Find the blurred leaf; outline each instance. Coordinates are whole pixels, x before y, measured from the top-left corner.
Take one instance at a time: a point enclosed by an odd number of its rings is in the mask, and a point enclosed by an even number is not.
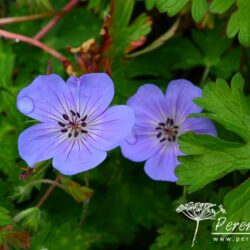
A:
[[[134,4],[134,0],[130,0],[125,2],[121,0],[114,0],[114,13],[112,13],[111,21],[107,28],[108,28],[111,41],[108,50],[108,54],[112,59],[112,61],[120,61],[129,47],[131,42],[136,41],[142,37],[150,33],[151,29],[151,25],[152,23],[150,18],[144,13],[140,15],[130,24],[130,20],[132,15],[133,8],[132,7]],[[121,1],[122,3],[118,2]]]
[[[20,5],[22,7],[29,7],[30,10],[34,11],[51,10],[52,10],[52,6],[50,2],[50,0],[17,0],[18,5]]]
[[[163,13],[166,12],[169,16],[173,16],[177,14],[188,2],[188,0],[177,0],[179,1],[173,0],[156,0],[157,5],[156,5],[159,11]]]
[[[50,249],[57,250],[67,249],[76,250],[84,250],[91,249],[90,246],[96,241],[100,240],[101,235],[96,234],[87,232],[82,230],[76,226],[72,227],[68,222],[67,224],[62,222],[61,226],[56,225],[53,227],[49,224],[44,224],[44,226],[36,236],[32,240],[32,250]]]
[[[228,10],[233,4],[236,1],[234,0],[213,0],[211,4],[209,10],[213,13],[221,14]]]
[[[35,207],[31,207],[31,208],[26,209],[17,214],[13,219],[13,222],[15,223],[19,223],[23,226],[21,227],[31,232],[37,232],[39,227],[40,219],[41,216],[39,208]]]
[[[201,22],[202,20],[205,16],[207,12],[208,8],[208,4],[207,0],[192,0],[192,8],[191,10],[192,16],[196,22]]]
[[[87,187],[82,186],[78,183],[73,181],[70,179],[66,177],[61,177],[61,182],[64,186],[66,190],[77,202],[81,203],[90,198],[93,194],[93,190]]]
[[[1,74],[0,83],[0,88],[7,88],[10,84],[12,76],[14,65],[15,59],[15,55],[12,50],[9,44],[4,44],[0,39],[0,62],[5,62],[0,64],[0,76]]]
[[[30,237],[28,233],[24,231],[22,231],[10,225],[0,228],[0,234],[2,238],[3,244],[7,246],[9,249],[9,246],[13,247],[15,249],[29,249],[30,247]]]
[[[5,208],[0,206],[0,228],[6,225],[11,224],[11,220],[9,215],[9,211]]]
[[[147,10],[151,10],[155,5],[157,0],[145,0],[145,5]]]

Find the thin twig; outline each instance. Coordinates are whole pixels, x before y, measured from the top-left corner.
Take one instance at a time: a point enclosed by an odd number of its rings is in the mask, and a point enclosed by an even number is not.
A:
[[[59,188],[60,188],[65,191],[65,187],[57,182],[56,180],[52,181],[54,180],[44,179],[39,179],[41,180],[36,180],[32,181],[25,187],[23,192],[26,192],[27,189],[35,185],[40,184],[49,184],[54,185]]]
[[[43,13],[32,15],[26,16],[14,17],[0,18],[0,25],[2,25],[16,23],[24,22],[29,21],[40,19],[42,19],[46,17],[52,16],[56,13],[52,12],[46,12],[48,13]]]
[[[63,63],[65,68],[67,68],[67,66],[71,64],[69,60],[63,55],[57,51],[49,47],[43,43],[33,38],[28,37],[20,34],[10,32],[0,29],[0,36],[2,36],[6,38],[27,43],[37,47],[43,50],[51,55]]]
[[[61,13],[67,13],[68,12],[72,9],[78,4],[79,0],[71,0],[67,5],[66,4],[62,10],[62,12],[57,14],[54,18],[45,25],[34,37],[35,39],[39,40],[45,36],[58,22],[62,17],[63,15]]]
[[[64,190],[65,190],[63,186],[60,184],[58,182],[60,178],[60,176],[57,176],[56,178],[48,189],[45,193],[41,198],[37,204],[36,207],[39,208],[40,208],[47,199],[52,192],[56,186],[62,188]]]
[[[179,26],[180,22],[180,18],[179,17],[171,27],[169,30],[168,30],[162,35],[155,40],[155,41],[145,48],[137,52],[130,54],[126,55],[127,58],[130,58],[138,56],[149,52],[156,49],[161,46],[168,40],[174,36]]]

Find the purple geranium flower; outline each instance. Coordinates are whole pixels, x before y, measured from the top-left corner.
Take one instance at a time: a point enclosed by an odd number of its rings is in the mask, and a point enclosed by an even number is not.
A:
[[[91,74],[87,74],[79,78],[71,77],[68,79],[67,84],[58,76],[54,74],[46,76],[39,76],[28,86],[21,91],[17,98],[17,107],[23,114],[42,122],[29,128],[20,134],[18,142],[18,146],[20,155],[31,167],[36,163],[48,159],[53,158],[52,164],[57,170],[66,175],[71,175],[91,169],[103,162],[107,155],[106,151],[110,150],[118,146],[123,139],[130,133],[134,123],[134,114],[132,109],[124,105],[115,106],[108,108],[114,96],[114,89],[113,82],[107,74],[101,73],[95,73]]]
[[[131,134],[121,146],[122,152],[125,157],[136,162],[146,161],[144,169],[148,176],[155,180],[170,181],[176,181],[177,179],[174,172],[175,168],[178,164],[177,156],[181,154],[177,140],[178,136],[190,130],[200,134],[204,133],[216,135],[216,131],[214,126],[211,121],[205,118],[188,118],[189,114],[194,113],[201,112],[202,108],[198,107],[193,101],[194,98],[201,97],[202,90],[186,80],[175,80],[170,82],[165,96],[159,88],[152,84],[146,84],[139,88],[136,94],[131,97],[126,104],[135,111],[135,125]]]

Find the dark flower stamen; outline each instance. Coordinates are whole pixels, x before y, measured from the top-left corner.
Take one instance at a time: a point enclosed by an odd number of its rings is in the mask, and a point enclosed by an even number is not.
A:
[[[58,123],[61,127],[65,127],[66,125],[63,123],[59,121]]]
[[[69,118],[67,114],[64,114],[62,115],[65,120],[69,120]]]
[[[85,115],[81,120],[81,121],[85,121],[87,117],[87,115]]]
[[[160,138],[162,134],[160,131],[157,135],[157,138]]]
[[[170,142],[174,142],[176,141],[176,137],[178,133],[179,126],[174,124],[174,120],[171,118],[167,118],[166,122],[165,123],[163,122],[158,123],[159,126],[156,127],[156,130],[159,131],[156,135],[157,138],[160,139],[160,143],[166,141],[166,140]]]
[[[63,129],[59,130],[63,133],[64,133],[68,132],[68,138],[71,138],[73,134],[74,138],[75,138],[82,133],[86,134],[88,131],[84,129],[86,129],[87,123],[86,124],[87,115],[86,115],[83,117],[81,117],[79,112],[76,112],[72,110],[70,110],[70,114],[73,115],[70,117],[66,114],[62,114],[63,118],[68,121],[66,124],[60,121],[58,123]]]

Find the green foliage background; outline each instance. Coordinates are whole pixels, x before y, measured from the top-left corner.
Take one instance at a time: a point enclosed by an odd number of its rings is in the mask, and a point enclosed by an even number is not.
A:
[[[249,84],[250,70],[248,45],[250,45],[250,2],[246,0],[140,0],[94,0],[86,1],[82,0],[71,10],[63,15],[58,23],[40,41],[66,56],[71,62],[71,68],[66,66],[46,52],[38,48],[14,39],[10,40],[0,37],[0,249],[64,250],[107,249],[163,250],[190,249],[195,224],[174,211],[179,204],[190,201],[210,202],[224,205],[230,220],[237,221],[250,221],[250,182],[249,178],[250,160],[250,113]],[[57,73],[66,79],[69,73],[80,75],[86,73],[79,65],[78,54],[71,53],[71,48],[76,47],[93,38],[101,48],[99,52],[103,60],[98,62],[98,70],[111,72],[116,91],[114,103],[126,103],[126,99],[135,92],[141,84],[151,82],[165,90],[170,79],[185,78],[203,88],[203,97],[195,100],[198,105],[204,108],[204,112],[196,116],[208,117],[215,122],[218,132],[218,138],[190,133],[182,136],[179,140],[182,150],[186,155],[179,158],[180,164],[175,171],[179,179],[176,183],[155,182],[144,175],[143,164],[130,162],[122,157],[119,149],[110,152],[107,160],[97,168],[71,178],[62,177],[48,199],[42,205],[38,204],[58,174],[48,161],[37,164],[32,173],[28,171],[26,163],[20,159],[17,149],[17,135],[33,122],[18,112],[15,105],[16,96],[20,89],[26,86],[39,74],[46,74],[46,69],[49,61],[53,73]],[[32,37],[69,1],[29,0],[0,0],[0,29]],[[211,235],[212,221],[201,224],[197,241],[193,249],[250,249],[250,241],[240,242],[213,242]],[[2,18],[35,15],[41,13],[51,13],[46,18],[25,22],[1,25]],[[106,42],[102,34],[105,28],[107,33]]]

